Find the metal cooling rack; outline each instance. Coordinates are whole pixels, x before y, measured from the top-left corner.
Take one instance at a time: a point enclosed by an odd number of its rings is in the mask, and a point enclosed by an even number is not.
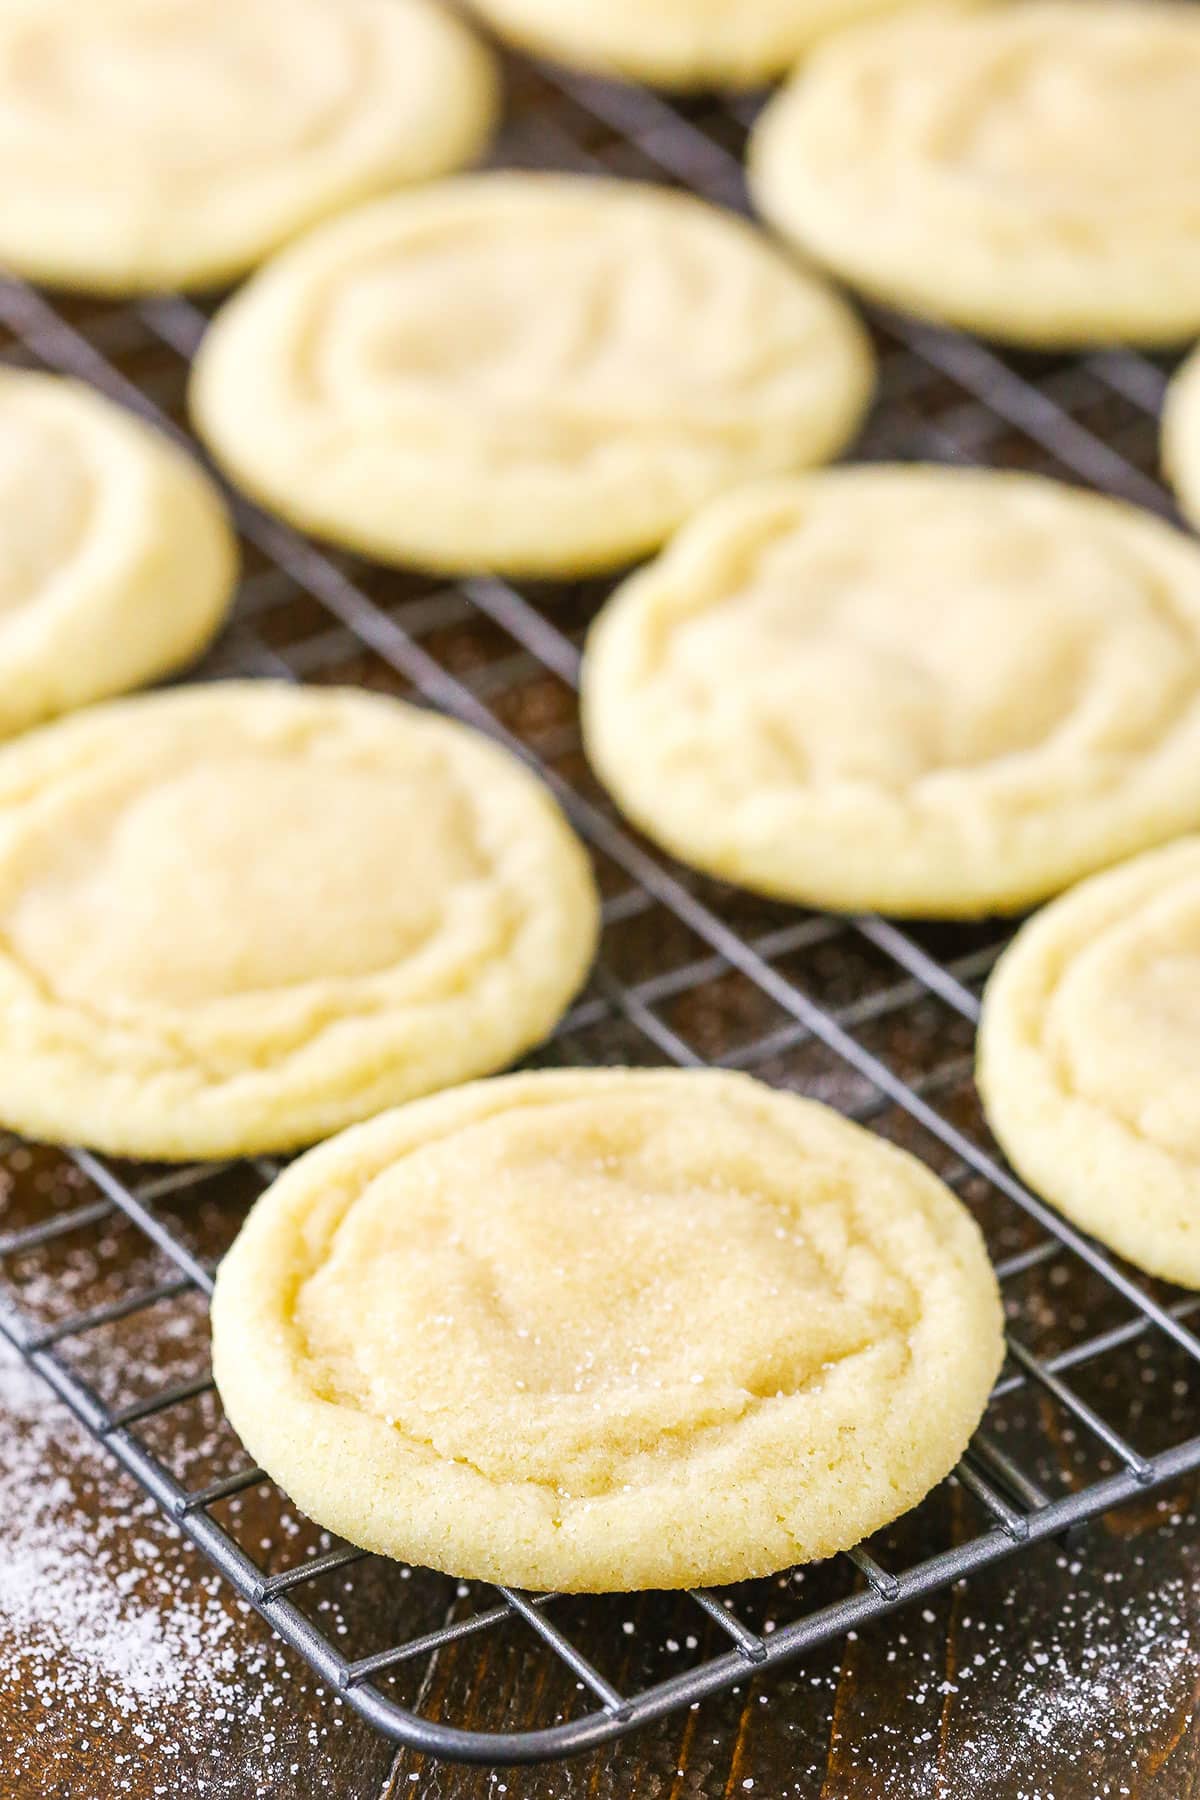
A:
[[[955,1474],[909,1519],[830,1565],[727,1592],[644,1598],[642,1621],[685,1616],[692,1661],[665,1673],[616,1629],[634,1602],[473,1591],[428,1576],[435,1623],[411,1573],[338,1543],[276,1568],[240,1541],[233,1514],[252,1493],[270,1518],[285,1502],[235,1448],[197,1484],[178,1452],[188,1408],[215,1403],[206,1366],[176,1380],[180,1339],[205,1347],[204,1309],[216,1258],[193,1229],[214,1193],[232,1192],[232,1225],[275,1170],[269,1162],[154,1172],[76,1152],[59,1159],[53,1200],[0,1236],[6,1295],[0,1329],[231,1584],[348,1704],[391,1739],[433,1755],[498,1764],[554,1758],[596,1746],[788,1659],[1200,1466],[1194,1398],[1171,1411],[1129,1402],[1128,1359],[1166,1358],[1188,1386],[1200,1369],[1200,1342],[1186,1324],[1200,1303],[1121,1268],[1021,1187],[990,1146],[969,1079],[980,982],[1004,943],[1002,927],[899,927],[874,917],[835,919],[767,905],[676,868],[638,842],[590,781],[580,752],[573,699],[583,628],[603,596],[600,584],[521,590],[492,578],[449,585],[384,571],[321,550],[239,500],[248,571],[233,622],[201,674],[366,682],[446,710],[496,737],[542,770],[594,852],[604,894],[606,927],[598,974],[536,1061],[725,1064],[819,1095],[923,1153],[971,1204],[987,1233],[1009,1306],[1009,1359],[983,1426]],[[1169,514],[1170,502],[1152,472],[1165,366],[1133,353],[1050,359],[1004,356],[975,341],[876,313],[882,394],[859,454],[1017,465],[1071,478]],[[684,184],[723,204],[745,205],[739,159],[751,102],[684,103],[514,62],[512,115],[498,161],[633,175]],[[117,306],[59,304],[15,282],[0,287],[6,359],[74,373],[178,432],[185,369],[207,323],[202,309],[176,296]],[[520,1633],[519,1690],[497,1701],[495,1729],[462,1730],[431,1673],[478,1633]],[[116,1221],[136,1244],[138,1275],[63,1288],[49,1312],[21,1304],[20,1267],[111,1231]],[[310,1598],[351,1563],[371,1568],[379,1597],[360,1641],[335,1640]],[[160,1381],[134,1398],[113,1391],[114,1356],[89,1369],[81,1349],[129,1326],[161,1349]],[[45,1153],[9,1144],[7,1165]],[[1119,1424],[1104,1403],[1121,1386]]]

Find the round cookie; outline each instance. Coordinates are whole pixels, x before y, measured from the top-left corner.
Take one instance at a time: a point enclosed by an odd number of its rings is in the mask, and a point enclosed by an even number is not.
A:
[[[235,539],[217,491],[194,461],[142,421],[82,384],[55,376],[4,369],[0,371],[0,735],[11,735],[57,714],[128,689],[175,670],[199,653],[219,628],[234,595],[238,563]]]
[[[635,0],[576,0],[569,6],[558,0],[471,0],[475,11],[503,36],[529,50],[590,71],[673,89],[716,87],[744,88],[763,84],[791,69],[821,36],[853,22],[907,4],[909,0],[656,0],[652,7]]]
[[[1176,491],[1181,509],[1196,527],[1200,529],[1200,348],[1188,358],[1177,372],[1168,390],[1163,419],[1163,456],[1164,468]]]
[[[223,308],[202,347],[192,383],[192,417],[216,456],[252,494],[297,524],[376,558],[445,570],[569,576],[629,561],[657,546],[704,499],[749,477],[817,462],[836,453],[856,427],[870,396],[873,359],[854,315],[819,281],[802,273],[749,225],[688,196],[633,183],[535,174],[495,174],[456,180],[377,203],[325,226],[282,255]]]
[[[88,1144],[109,1153],[172,1160],[282,1151],[317,1139],[400,1101],[502,1066],[548,1031],[584,976],[595,945],[598,906],[585,855],[547,793],[512,757],[458,724],[392,700],[355,691],[250,683],[184,689],[87,710],[0,751],[0,1122],[33,1138]]]
[[[602,1591],[734,1582],[846,1549],[913,1505],[956,1464],[982,1414],[1004,1353],[998,1289],[978,1230],[965,1208],[921,1163],[817,1104],[726,1072],[588,1070],[502,1077],[401,1109],[322,1146],[287,1171],[258,1203],[219,1272],[213,1306],[214,1368],[224,1406],[251,1454],[314,1519],[364,1547],[461,1576],[536,1589]]]
[[[1200,11],[1153,0],[1023,0],[1023,4],[971,11],[912,11],[839,35],[823,45],[767,110],[755,131],[750,162],[752,190],[763,215],[807,252],[876,299],[927,317],[1008,341],[1048,348],[1107,342],[1167,345],[1200,331],[1200,245],[1195,200],[1200,178]]]
[[[1033,476],[880,464],[765,484],[717,502],[689,525],[658,561],[628,581],[602,611],[587,644],[583,673],[584,740],[596,771],[634,822],[683,861],[772,897],[839,909],[953,917],[1019,910],[1100,867],[1200,824],[1200,547],[1141,511]]]
[[[1141,856],[1077,887],[1027,923],[998,964],[986,991],[979,1040],[979,1085],[991,1127],[1017,1170],[1068,1217],[1151,1274],[1200,1289],[1200,839],[1189,838]]]
[[[77,0],[6,0],[0,15],[0,260],[31,279],[112,295],[223,283],[239,275],[314,221],[391,186],[428,179],[472,160],[491,130],[498,100],[491,59],[465,27],[429,0]]]

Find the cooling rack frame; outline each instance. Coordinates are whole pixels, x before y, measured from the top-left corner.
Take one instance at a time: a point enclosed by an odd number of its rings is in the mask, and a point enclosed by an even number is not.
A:
[[[962,1056],[913,1080],[898,1073],[858,1036],[866,1023],[926,995],[969,1029],[978,1021],[978,985],[999,943],[946,962],[916,932],[873,916],[838,920],[800,914],[760,934],[737,929],[699,884],[658,856],[497,713],[508,674],[535,665],[571,689],[578,681],[579,644],[539,596],[491,577],[439,585],[394,607],[381,603],[342,561],[235,496],[238,528],[267,566],[246,582],[221,674],[310,679],[352,642],[393,670],[418,699],[480,728],[541,769],[584,838],[627,883],[605,903],[606,927],[658,907],[682,924],[703,950],[684,967],[621,977],[605,964],[555,1036],[563,1042],[599,1019],[620,1019],[645,1045],[649,1058],[687,1068],[714,1060],[664,1017],[663,1004],[732,971],[768,999],[785,1022],[757,1045],[805,1041],[848,1070],[874,1095],[853,1116],[896,1108],[950,1159],[949,1178],[983,1183],[1036,1228],[1036,1240],[997,1266],[1005,1284],[1060,1257],[1085,1268],[1129,1309],[1128,1316],[1047,1356],[1034,1353],[1015,1324],[995,1402],[1025,1386],[1040,1392],[1106,1453],[1112,1471],[1054,1497],[984,1425],[952,1478],[974,1499],[980,1529],[926,1558],[894,1570],[863,1548],[853,1551],[854,1591],[762,1633],[748,1626],[729,1596],[696,1590],[691,1602],[723,1647],[685,1670],[632,1693],[620,1691],[554,1619],[555,1597],[497,1589],[494,1603],[437,1629],[351,1657],[292,1598],[305,1585],[366,1558],[347,1544],[267,1574],[211,1510],[267,1480],[261,1469],[242,1466],[201,1487],[187,1487],[141,1439],[137,1428],[212,1389],[207,1372],[114,1408],[59,1354],[62,1344],[190,1293],[210,1293],[213,1274],[156,1208],[156,1200],[212,1178],[205,1166],[142,1179],[82,1150],[69,1155],[95,1197],[0,1236],[0,1264],[71,1234],[96,1232],[118,1212],[167,1260],[166,1279],[39,1325],[0,1291],[0,1331],[233,1587],[346,1703],[389,1739],[432,1756],[500,1766],[559,1758],[597,1746],[720,1691],[1200,1468],[1200,1435],[1145,1455],[1070,1383],[1070,1372],[1151,1335],[1200,1364],[1200,1341],[1188,1325],[1200,1295],[1158,1296],[1024,1188],[984,1142],[934,1104],[947,1074],[963,1079]],[[992,460],[1005,433],[1016,433],[1025,465],[1043,455],[1056,471],[1168,515],[1171,501],[1152,474],[1075,414],[1071,380],[1110,392],[1152,422],[1166,383],[1161,363],[1130,352],[1101,352],[1044,367],[891,314],[870,313],[883,347],[883,393],[874,449],[955,461]],[[657,176],[738,208],[746,204],[736,145],[753,115],[753,100],[670,101],[641,89],[513,62],[517,83],[537,97],[519,101],[501,154],[519,164]],[[378,1683],[388,1671],[514,1619],[570,1671],[589,1699],[585,1712],[532,1730],[470,1731],[399,1705]],[[118,349],[135,338],[190,360],[207,323],[203,308],[178,296],[154,297],[81,315],[16,281],[0,285],[0,324],[11,336],[8,356],[81,377],[190,443],[147,390],[120,372]],[[866,945],[894,971],[893,983],[838,1008],[819,1002],[777,964],[787,953],[842,936]],[[492,623],[513,646],[482,682],[455,673],[426,646],[428,623],[466,608]],[[259,602],[282,585],[313,598],[329,623],[293,655],[258,630]],[[938,380],[954,384],[959,405],[924,417],[913,399]],[[265,1183],[275,1166],[260,1159],[255,1175]],[[745,1049],[728,1062],[755,1066]]]

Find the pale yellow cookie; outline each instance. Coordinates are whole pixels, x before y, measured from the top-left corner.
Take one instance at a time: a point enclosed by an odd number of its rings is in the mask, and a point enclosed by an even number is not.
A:
[[[781,232],[851,283],[888,304],[1004,340],[1048,348],[1114,342],[1162,345],[1196,335],[1200,322],[1200,8],[1151,0],[1025,0],[976,12],[912,11],[835,36],[822,46],[763,115],[751,146],[751,186],[761,211]]]
[[[1200,839],[1192,837],[1141,856],[1072,890],[1025,925],[998,965],[986,991],[979,1042],[979,1083],[990,1124],[1015,1167],[1033,1186],[1076,1223],[1152,1274],[1200,1289]]]
[[[798,270],[750,226],[691,197],[634,183],[532,174],[500,174],[461,179],[374,204],[320,229],[264,270],[219,313],[195,366],[192,416],[216,456],[252,494],[297,524],[381,559],[456,571],[488,568],[527,575],[571,575],[631,560],[656,546],[704,499],[748,477],[822,461],[844,444],[869,402],[873,361],[863,333],[850,311],[820,282]]]
[[[221,683],[92,708],[0,750],[0,1123],[33,1137],[155,1159],[191,1159],[280,1150],[313,1141],[397,1102],[502,1066],[549,1030],[583,977],[594,949],[598,905],[584,854],[548,794],[512,757],[460,725],[393,700],[357,691]]]
[[[431,0],[2,0],[0,21],[0,260],[32,279],[113,295],[216,284],[239,275],[309,224],[371,194],[446,172],[471,160],[484,143],[496,113],[496,85],[490,57],[464,26]]]
[[[912,1506],[956,1464],[981,1416],[1002,1359],[1001,1303],[979,1231],[964,1206],[919,1162],[819,1105],[725,1072],[594,1070],[508,1076],[401,1109],[326,1144],[289,1169],[258,1203],[219,1272],[213,1307],[214,1370],[229,1417],[253,1455],[312,1518],[367,1548],[454,1574],[535,1589],[606,1591],[736,1581],[844,1550]]]
[[[1185,361],[1176,374],[1168,390],[1163,420],[1163,459],[1165,470],[1176,491],[1181,509],[1196,527],[1200,529],[1200,348]]]
[[[745,88],[765,83],[791,69],[819,38],[864,17],[891,11],[910,0],[654,0],[652,5],[644,0],[470,0],[476,12],[504,37],[534,52],[594,72],[674,89],[717,87]]]
[[[1018,910],[1108,863],[1200,824],[1200,547],[1144,512],[1033,476],[881,464],[765,484],[716,503],[686,528],[658,561],[626,583],[600,614],[586,648],[583,675],[584,739],[597,772],[629,815],[672,853],[696,867],[779,898],[840,909],[957,917]]]
[[[217,630],[233,597],[238,565],[236,541],[216,490],[193,460],[134,416],[85,386],[55,376],[0,369],[0,735],[9,735],[78,706],[137,686],[172,671],[196,656]]]

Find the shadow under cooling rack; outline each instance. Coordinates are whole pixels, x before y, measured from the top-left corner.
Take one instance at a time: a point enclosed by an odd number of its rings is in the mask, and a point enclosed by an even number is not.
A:
[[[214,1265],[275,1168],[268,1160],[165,1171],[9,1142],[0,1152],[5,1185],[0,1330],[232,1584],[347,1702],[389,1737],[432,1754],[497,1764],[566,1756],[676,1711],[1199,1467],[1200,1342],[1190,1328],[1200,1300],[1146,1281],[1113,1262],[1020,1186],[990,1146],[969,1074],[981,984],[1006,939],[1001,925],[897,927],[877,918],[832,919],[766,903],[691,875],[650,852],[616,817],[586,771],[574,704],[581,641],[605,584],[518,588],[490,578],[449,585],[329,554],[236,498],[247,572],[233,620],[199,675],[361,683],[444,709],[496,737],[542,771],[592,850],[605,902],[605,930],[595,978],[533,1062],[733,1066],[820,1098],[925,1157],[980,1219],[1005,1290],[1010,1353],[984,1422],[957,1471],[914,1512],[843,1558],[728,1591],[581,1599],[469,1587],[334,1543],[290,1515],[285,1498],[245,1458],[219,1411],[208,1366],[207,1303]],[[1167,514],[1170,502],[1152,472],[1165,367],[1137,354],[1020,358],[889,315],[872,315],[882,364],[881,395],[859,454],[1018,466],[1077,480]],[[511,66],[514,105],[500,160],[681,182],[723,204],[744,204],[739,158],[750,102],[677,102],[519,64]],[[177,296],[119,305],[53,301],[11,282],[0,287],[0,351],[7,361],[75,373],[181,435],[187,364],[206,328],[205,310]],[[475,1645],[502,1642],[510,1680],[495,1682],[484,1727],[460,1728]]]

